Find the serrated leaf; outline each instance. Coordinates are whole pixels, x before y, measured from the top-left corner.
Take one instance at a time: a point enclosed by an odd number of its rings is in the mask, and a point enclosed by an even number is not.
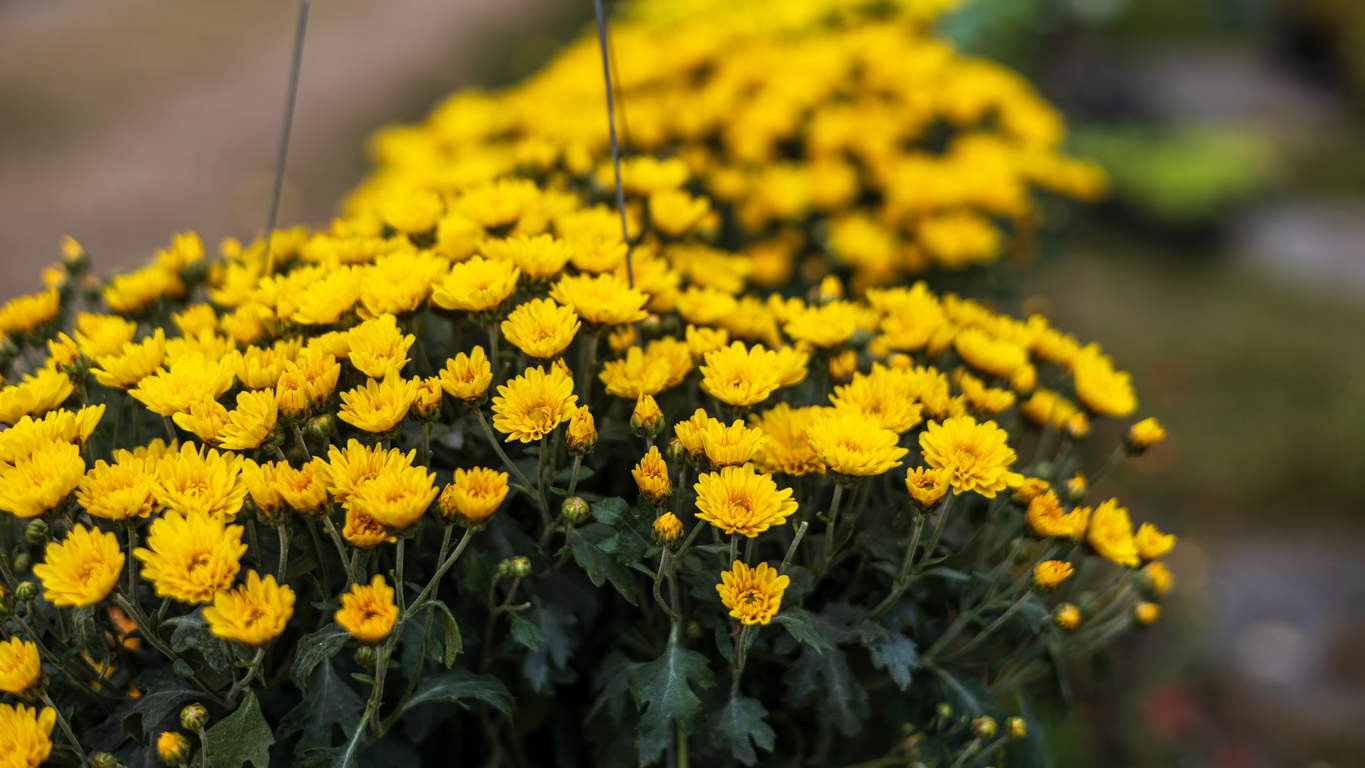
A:
[[[629,565],[642,559],[653,546],[652,521],[645,515],[633,514],[625,501],[619,498],[609,498],[592,505],[592,515],[597,521],[611,527],[616,533],[600,543],[600,547],[603,551],[615,555],[620,563]]]
[[[146,744],[150,733],[172,712],[202,695],[200,691],[183,678],[165,667],[145,671],[134,680],[143,695],[114,713],[119,717],[123,733],[141,744]]]
[[[699,653],[680,648],[678,636],[678,625],[673,624],[665,652],[656,660],[642,665],[630,674],[628,682],[638,708],[645,710],[638,725],[636,742],[642,767],[650,764],[662,754],[668,743],[671,724],[676,721],[690,735],[706,722],[700,701],[689,685],[693,682],[707,689],[716,683],[705,656]]]
[[[578,622],[578,618],[556,603],[536,597],[531,597],[532,606],[525,614],[525,618],[539,627],[545,638],[539,649],[527,655],[523,665],[523,674],[537,692],[549,693],[551,665],[557,669],[566,669],[572,649],[569,628]]]
[[[612,723],[620,722],[624,716],[626,699],[629,692],[629,675],[642,664],[632,661],[618,649],[612,649],[604,658],[593,676],[593,688],[598,692],[598,696],[584,720],[591,720],[598,711],[605,711]]]
[[[297,732],[303,734],[295,748],[295,755],[303,755],[308,749],[329,747],[334,726],[339,726],[348,739],[359,722],[365,702],[335,671],[331,662],[327,660],[317,666],[308,679],[309,692],[301,702],[284,716],[280,723],[278,735],[283,738]]]
[[[914,642],[897,632],[893,632],[874,622],[865,622],[859,627],[861,643],[868,649],[874,666],[886,670],[900,689],[904,691],[909,687],[912,679],[911,670],[919,668],[920,664]]]
[[[710,714],[707,721],[711,728],[710,739],[713,746],[722,749],[728,748],[732,756],[746,765],[754,765],[758,759],[754,746],[771,753],[775,745],[775,731],[762,719],[769,713],[758,700],[745,697],[735,693],[728,701],[725,707]]]
[[[966,682],[960,680],[950,673],[935,665],[931,665],[932,670],[939,676],[957,703],[957,708],[973,717],[985,715],[986,707],[985,702],[989,700],[989,693],[978,683],[974,681]]]
[[[255,768],[269,768],[269,747],[275,743],[271,728],[262,715],[254,693],[248,690],[236,711],[207,730],[208,753],[207,768],[237,768],[250,761]]]
[[[486,600],[492,579],[493,567],[488,556],[478,549],[471,547],[463,555],[458,563],[463,577],[458,583],[470,593],[477,596],[482,600]]]
[[[810,614],[799,606],[791,606],[772,618],[774,622],[784,625],[793,638],[820,653],[832,647],[819,632],[813,624]]]
[[[513,701],[510,693],[502,682],[492,675],[476,675],[463,668],[457,667],[440,674],[423,678],[404,708],[404,712],[422,704],[434,702],[444,702],[455,703],[467,709],[466,700],[478,700],[490,705],[511,717]]]
[[[192,614],[170,619],[163,622],[175,626],[171,641],[171,648],[178,653],[184,653],[192,649],[198,652],[210,668],[218,672],[228,671],[229,659],[223,641],[211,634],[199,608]]]
[[[519,612],[510,613],[511,627],[511,633],[513,640],[524,646],[533,652],[537,651],[546,638],[539,626],[523,617]]]
[[[811,647],[805,647],[783,677],[791,699],[802,704],[817,697],[822,716],[831,719],[842,733],[851,737],[861,729],[862,722],[870,716],[867,692],[853,675],[843,651],[835,648],[822,654],[816,653]]]
[[[311,748],[298,757],[294,764],[294,768],[351,768],[358,765],[354,757],[349,761],[349,766],[342,766],[342,761],[347,750],[346,746],[335,748]]]
[[[333,656],[346,644],[350,636],[336,624],[331,623],[317,631],[304,636],[298,641],[295,659],[290,671],[290,678],[296,688],[308,696],[307,682],[313,670],[320,662]]]
[[[589,531],[595,526],[584,526],[572,537],[571,550],[575,559],[584,570],[595,586],[599,587],[609,579],[618,592],[632,605],[637,605],[632,572],[611,556],[601,550],[591,537],[595,534]],[[604,524],[602,528],[609,532],[614,530]]]

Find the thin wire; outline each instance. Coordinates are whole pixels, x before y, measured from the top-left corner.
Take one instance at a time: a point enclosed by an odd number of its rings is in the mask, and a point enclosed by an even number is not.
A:
[[[629,288],[634,287],[631,245],[627,223],[623,188],[621,183],[620,156],[615,126],[611,65],[608,52],[605,15],[603,9],[602,0],[594,0],[598,37],[603,67],[606,95],[610,143],[614,168],[615,186],[623,236],[627,247],[626,263]],[[638,341],[638,331],[636,335]]]
[[[301,68],[301,62],[307,22],[311,0],[301,0],[300,10],[287,97],[287,101],[274,174],[272,194],[266,230],[266,275],[273,274],[273,259],[272,244],[277,218],[296,97]]]

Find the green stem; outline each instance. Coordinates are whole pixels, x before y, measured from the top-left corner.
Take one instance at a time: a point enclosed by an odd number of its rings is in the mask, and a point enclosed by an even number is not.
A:
[[[323,518],[324,524],[330,535],[338,552],[341,563],[346,572],[348,580],[348,585],[358,583],[355,574],[355,565],[352,560],[348,560],[344,541],[331,518],[328,516]]]
[[[481,410],[476,408],[474,412],[477,416],[486,438],[497,454],[504,465],[521,486],[521,490],[528,495],[532,495],[534,486],[524,474],[510,459],[495,436]],[[542,510],[547,516],[548,510]]]
[[[312,457],[308,449],[302,433],[296,422],[291,427],[296,446],[300,451],[304,458],[303,459],[305,463],[310,462]]]
[[[543,530],[550,531],[552,520],[549,510],[546,485],[546,469],[548,465],[548,454],[550,453],[548,436],[543,436],[540,441],[540,449],[538,458],[537,477],[536,484],[537,498],[542,516]]]
[[[173,440],[177,439],[177,433],[171,417],[167,415],[162,415],[163,425],[168,443]]]
[[[800,525],[790,546],[787,551],[778,573],[779,576],[783,575],[790,566],[799,545],[806,533],[809,523],[804,520]]]
[[[405,608],[405,584],[404,580],[405,550],[406,537],[399,535],[396,545],[395,585],[396,603],[399,615],[403,615]]]
[[[472,538],[475,530],[467,528],[455,550],[441,565],[421,593],[412,602],[406,618],[410,618],[414,611],[420,609],[426,599],[445,574],[455,563],[460,557]]]
[[[836,483],[831,505],[831,510],[827,524],[823,556],[818,571],[818,575],[822,576],[831,559],[833,554],[839,507],[844,488],[843,483]]]
[[[282,524],[277,526],[280,547],[279,562],[277,574],[277,580],[279,584],[283,584],[285,580],[288,561],[288,544],[289,532],[287,524]]]
[[[419,463],[423,466],[430,467],[430,442],[431,422],[425,422],[421,424],[421,437],[419,445]]]
[[[1122,461],[1126,454],[1124,447],[1120,444],[1107,460],[1105,464],[1090,478],[1088,484],[1092,487],[1101,479],[1116,468]]]
[[[566,496],[573,497],[578,482],[582,458],[582,454],[575,454],[573,460],[569,487]]]
[[[956,496],[956,491],[950,491],[939,514],[939,519],[935,527],[934,532],[927,547],[924,560],[929,560],[933,558],[935,551],[949,520],[949,514],[953,506]]]
[[[170,661],[175,662],[180,660],[177,654],[159,638],[156,633],[150,630],[148,620],[139,607],[120,592],[115,591],[114,598],[116,602],[125,613],[138,627],[143,638]],[[199,678],[197,674],[192,674],[189,679],[193,681],[204,693],[220,704],[226,704],[225,700],[216,693]]]
[[[916,517],[914,530],[902,562],[901,568],[894,582],[890,593],[869,615],[869,620],[876,620],[893,607],[912,582],[911,573],[911,567],[920,539],[926,516],[921,514]]]
[[[330,589],[330,567],[327,563],[315,521],[310,518],[304,518],[305,524],[310,536],[311,541],[318,558],[322,572],[323,590],[323,600],[330,600],[331,596]]]
[[[266,651],[265,647],[256,648],[256,652],[246,674],[230,689],[226,702],[230,705],[249,687],[265,657]]]
[[[661,553],[658,570],[653,587],[653,594],[656,601],[675,625],[682,619],[665,600],[662,595],[662,586],[666,576],[671,575],[669,567],[671,552],[666,546]]]
[[[729,558],[725,565],[727,568],[732,567],[734,562],[738,560],[738,543],[739,533],[731,533]]]
[[[136,584],[134,551],[137,545],[137,535],[136,526],[137,522],[134,518],[125,521],[127,536],[128,553],[127,556],[127,591],[131,594],[136,594],[135,588]]]
[[[576,374],[579,378],[577,383],[579,391],[578,396],[578,405],[583,406],[588,406],[590,401],[594,367],[596,362],[597,350],[600,341],[600,337],[596,331],[592,331],[582,335],[583,347],[580,353],[579,369]]]
[[[1032,595],[1032,590],[1029,590],[1010,606],[1004,613],[977,635],[962,648],[944,658],[963,655],[975,647],[983,640],[1003,626],[1023,605]],[[942,645],[937,642],[928,654],[932,656],[941,649]]]
[[[46,705],[52,709],[55,714],[57,721],[68,740],[77,753],[82,766],[88,765],[89,761],[83,749],[80,745],[61,710],[55,705],[47,692],[43,691],[41,696]]]

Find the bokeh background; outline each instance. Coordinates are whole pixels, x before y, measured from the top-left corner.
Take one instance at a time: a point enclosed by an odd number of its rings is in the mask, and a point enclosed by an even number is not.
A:
[[[1072,675],[1071,698],[1053,712],[1058,767],[1346,768],[1365,765],[1365,360],[1365,4],[1359,0],[968,0],[941,27],[962,49],[1018,67],[1069,116],[1073,151],[1102,163],[1113,177],[1113,196],[1100,207],[1053,211],[1058,229],[1029,270],[1016,301],[1086,339],[1096,339],[1136,376],[1143,409],[1169,425],[1171,439],[1105,480],[1104,488],[1182,539],[1171,562],[1180,587],[1161,623]],[[59,236],[70,233],[89,250],[100,273],[138,264],[180,230],[196,229],[210,245],[226,235],[249,237],[263,228],[297,6],[280,0],[0,0],[0,299],[37,289],[40,268],[57,257]],[[313,6],[280,222],[322,224],[365,170],[365,136],[384,123],[416,119],[444,93],[461,86],[497,87],[530,73],[591,18],[588,0],[326,0]]]

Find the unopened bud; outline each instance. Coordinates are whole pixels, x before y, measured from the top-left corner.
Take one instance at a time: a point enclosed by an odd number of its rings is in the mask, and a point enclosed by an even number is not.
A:
[[[1068,500],[1073,503],[1080,503],[1084,498],[1088,489],[1088,483],[1084,474],[1077,472],[1075,476],[1065,482],[1065,488]]]
[[[1090,431],[1090,425],[1088,417],[1083,413],[1078,412],[1070,417],[1064,422],[1063,427],[1067,435],[1072,438],[1078,440],[1082,440],[1088,436]]]
[[[374,647],[370,645],[361,645],[356,651],[354,655],[354,660],[358,666],[365,669],[369,669],[374,667],[376,660],[376,651]]]
[[[1068,631],[1073,630],[1081,623],[1081,615],[1079,609],[1074,605],[1070,603],[1062,603],[1056,607],[1053,613],[1053,621],[1060,628]]]
[[[1155,623],[1160,617],[1161,609],[1158,604],[1150,602],[1140,602],[1133,608],[1133,617],[1136,622],[1142,626],[1149,626]]]
[[[939,719],[947,721],[951,719],[953,715],[953,708],[948,702],[940,702],[936,707],[936,714]]]
[[[561,511],[566,521],[575,525],[586,519],[590,513],[590,507],[587,501],[580,497],[574,496],[565,499],[561,505]]]
[[[123,763],[110,753],[104,752],[99,752],[90,756],[90,763],[91,768],[125,768]]]
[[[443,392],[438,378],[433,377],[418,380],[417,393],[409,412],[410,416],[416,420],[425,423],[434,421],[440,414]]]
[[[829,361],[829,371],[831,382],[835,384],[844,384],[851,381],[857,369],[857,355],[854,350],[850,349],[831,355]]]
[[[681,537],[683,528],[680,520],[671,512],[667,512],[656,519],[653,525],[653,537],[656,544],[661,547],[670,548],[676,546]]]
[[[598,438],[593,418],[588,408],[584,406],[579,408],[570,419],[565,434],[566,444],[571,454],[580,456],[592,453],[595,447]]]
[[[0,621],[10,615],[13,611],[15,604],[15,599],[13,594],[4,586],[0,584]]]
[[[516,578],[524,578],[530,575],[532,571],[532,565],[528,558],[522,556],[518,556],[511,559],[511,575]]]
[[[652,396],[645,394],[639,397],[630,421],[631,428],[637,437],[652,439],[662,432],[665,422],[662,412]]]
[[[31,556],[26,552],[21,552],[15,556],[13,563],[13,569],[16,574],[20,574],[27,573],[32,563]]]
[[[156,745],[158,755],[164,764],[168,766],[180,766],[188,763],[191,752],[191,745],[187,738],[180,734],[172,731],[166,731],[159,736]]]
[[[209,714],[206,708],[202,704],[194,703],[183,708],[180,714],[180,723],[183,729],[194,731],[199,731],[207,726],[209,718]]]
[[[38,519],[33,519],[27,526],[25,532],[25,537],[28,543],[37,546],[43,545],[50,540],[50,527],[44,520]]]
[[[27,602],[34,600],[39,596],[39,590],[38,585],[31,581],[24,581],[17,585],[15,593],[16,598],[20,601]]]
[[[61,249],[63,253],[62,264],[71,274],[78,274],[84,271],[89,265],[89,256],[83,247],[70,236],[62,238]]]
[[[982,716],[971,721],[971,730],[974,736],[979,738],[988,740],[994,738],[997,728],[996,720],[989,716]]]
[[[329,414],[323,414],[308,421],[304,431],[308,437],[320,443],[325,443],[329,437],[336,433],[336,422],[334,417]]]
[[[1018,741],[1027,737],[1027,722],[1021,717],[1016,716],[1009,718],[1006,722],[1006,733],[1010,739]]]
[[[688,638],[695,640],[700,638],[703,633],[702,627],[698,621],[692,620],[687,625],[686,630]]]
[[[668,444],[665,453],[667,459],[676,465],[680,465],[688,459],[688,454],[681,440],[675,437]]]
[[[1153,418],[1147,418],[1132,425],[1124,435],[1124,442],[1126,450],[1130,455],[1140,455],[1149,448],[1164,440],[1166,436],[1166,430]]]

